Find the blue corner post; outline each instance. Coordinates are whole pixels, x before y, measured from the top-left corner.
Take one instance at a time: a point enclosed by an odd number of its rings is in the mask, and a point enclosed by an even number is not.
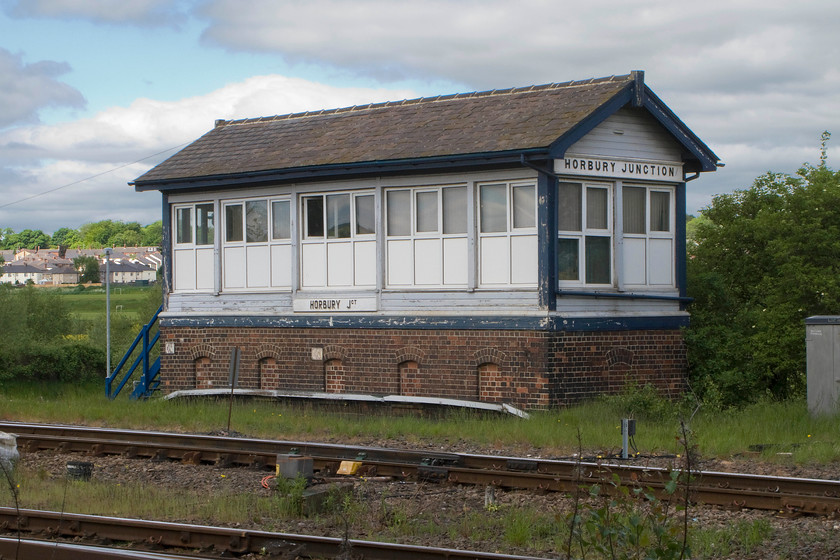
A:
[[[133,400],[149,397],[159,385],[160,361],[158,356],[152,363],[151,358],[152,350],[159,339],[159,329],[152,337],[150,334],[163,308],[162,305],[156,312],[148,324],[144,325],[124,356],[113,372],[106,377],[106,395],[110,400],[116,398],[130,379],[138,367],[142,364],[142,373],[130,396]],[[134,353],[139,345],[139,353],[130,367],[120,376],[125,365]]]

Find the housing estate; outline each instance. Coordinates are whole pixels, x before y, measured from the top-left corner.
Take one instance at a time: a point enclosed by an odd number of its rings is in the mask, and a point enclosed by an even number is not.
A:
[[[526,408],[550,407],[621,389],[628,381],[653,384],[671,396],[684,388],[686,360],[681,328],[688,324],[685,287],[685,201],[688,182],[717,167],[718,157],[650,90],[641,71],[621,76],[409,100],[261,118],[217,122],[205,135],[135,180],[135,189],[163,194],[165,305],[161,318],[161,388],[168,391],[226,385],[231,348],[241,349],[240,385],[251,388],[442,397],[509,403]]]
[[[30,282],[40,285],[51,285],[55,286],[78,283],[81,275],[74,265],[74,259],[80,256],[88,256],[96,258],[100,263],[100,281],[105,282],[106,257],[103,249],[22,249],[17,251],[2,251],[3,263],[0,267],[0,283],[23,284]],[[112,249],[109,267],[111,282],[116,284],[135,283],[150,283],[156,281],[157,270],[162,266],[162,259],[158,248],[150,247],[124,247]]]

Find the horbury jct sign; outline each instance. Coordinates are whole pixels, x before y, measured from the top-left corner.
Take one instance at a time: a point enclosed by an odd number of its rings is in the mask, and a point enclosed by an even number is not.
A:
[[[651,161],[631,160],[620,160],[604,158],[595,158],[576,156],[569,156],[565,158],[555,160],[555,172],[559,174],[593,176],[626,179],[638,179],[673,182],[683,182],[682,164],[676,164]]]
[[[293,306],[295,312],[330,313],[339,313],[369,311],[377,311],[376,298],[366,297],[361,297],[357,298],[295,298]]]

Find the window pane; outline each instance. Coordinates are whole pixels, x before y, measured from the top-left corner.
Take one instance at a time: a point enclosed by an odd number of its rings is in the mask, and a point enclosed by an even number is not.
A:
[[[622,193],[623,201],[623,229],[624,233],[635,234],[642,234],[646,233],[645,224],[646,189],[639,187],[623,187]]]
[[[507,231],[507,205],[506,196],[507,186],[503,184],[497,185],[484,185],[480,187],[480,219],[481,225],[480,229],[482,233],[493,232],[502,232]]]
[[[267,241],[268,235],[268,226],[267,201],[262,200],[260,201],[248,201],[245,208],[246,214],[246,242],[263,242]]]
[[[272,201],[272,239],[290,239],[291,235],[290,224],[290,203],[287,199],[283,201]]]
[[[535,188],[532,186],[521,186],[512,188],[513,196],[513,228],[532,228],[536,226],[535,207]]]
[[[572,239],[563,238],[558,239],[557,252],[558,280],[568,280],[575,281],[579,280],[579,239]]]
[[[651,231],[665,232],[670,231],[670,193],[661,191],[651,191],[651,214],[650,218],[651,222],[650,227]]]
[[[443,234],[459,234],[467,232],[467,191],[466,187],[450,187],[442,189],[443,205]]]
[[[411,224],[410,213],[411,193],[407,190],[387,191],[387,233],[391,236],[403,236],[411,234]]]
[[[434,192],[416,192],[416,232],[438,232],[438,194],[435,190]]]
[[[176,212],[176,243],[192,243],[192,235],[191,212],[192,208],[178,208]]]
[[[581,185],[576,183],[559,183],[558,188],[558,229],[562,231],[581,231],[582,227],[582,208]]]
[[[196,244],[201,245],[212,245],[214,242],[214,205],[212,204],[202,204],[196,205]]]
[[[316,196],[314,197],[308,197],[304,198],[306,217],[306,237],[311,238],[324,237],[323,196]]]
[[[585,238],[586,252],[586,277],[585,282],[591,284],[611,284],[611,278],[610,237],[604,237],[588,236]]]
[[[373,195],[355,196],[356,212],[356,234],[360,235],[369,234],[375,234],[375,203]]]
[[[607,202],[607,190],[602,188],[587,188],[587,197],[586,202],[587,206],[586,219],[586,227],[589,229],[608,229],[607,220],[608,213]]]
[[[350,194],[342,194],[338,195],[327,195],[327,238],[347,238],[351,237],[351,231]]]
[[[227,205],[225,208],[225,240],[228,242],[239,242],[243,240],[243,209],[241,204],[236,204],[234,205]]]

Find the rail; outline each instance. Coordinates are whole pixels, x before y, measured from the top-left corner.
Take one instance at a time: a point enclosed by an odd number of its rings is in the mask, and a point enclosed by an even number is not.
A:
[[[646,487],[663,496],[673,469],[604,462],[586,462],[392,449],[331,444],[124,430],[111,430],[103,428],[0,422],[0,430],[17,434],[19,447],[23,453],[45,450],[92,453],[99,455],[114,454],[189,462],[274,468],[278,454],[297,454],[312,457],[315,469],[326,474],[335,473],[342,460],[362,461],[361,474],[436,481],[549,491],[573,492],[583,485],[601,484],[607,489],[616,474],[623,485]],[[690,487],[692,501],[733,508],[749,508],[823,515],[840,514],[840,481],[705,471],[692,471]]]
[[[349,539],[185,524],[76,514],[72,513],[8,508],[0,508],[0,531],[7,533],[46,534],[53,538],[67,538],[78,539],[93,535],[98,539],[126,543],[133,543],[145,547],[152,545],[165,549],[214,550],[214,557],[249,554],[264,555],[268,553],[275,557],[335,558],[351,550],[353,558],[363,558],[367,560],[536,560],[532,557],[408,545]]]

